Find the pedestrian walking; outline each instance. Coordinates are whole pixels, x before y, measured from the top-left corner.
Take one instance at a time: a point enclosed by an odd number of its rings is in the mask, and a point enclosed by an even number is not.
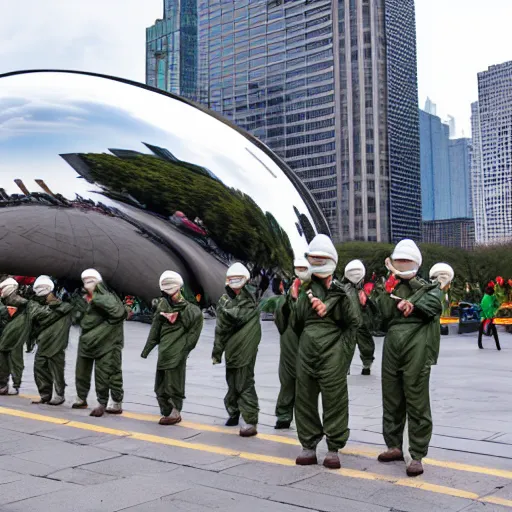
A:
[[[493,283],[489,283],[485,290],[485,292],[481,302],[481,320],[478,337],[478,345],[479,349],[483,349],[482,339],[484,334],[488,336],[493,335],[497,350],[501,350],[499,339],[496,326],[494,323],[494,319],[500,306],[495,294]]]

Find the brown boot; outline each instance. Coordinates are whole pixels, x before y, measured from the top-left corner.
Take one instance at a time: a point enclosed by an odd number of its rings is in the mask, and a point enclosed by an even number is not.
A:
[[[169,426],[174,425],[175,425],[181,422],[182,420],[181,416],[176,417],[168,416],[163,416],[159,421],[159,425]]]
[[[1,388],[0,389],[0,396],[3,396],[8,395],[9,390],[8,386],[6,386]]]
[[[404,461],[404,456],[402,450],[398,448],[389,448],[388,450],[382,453],[378,456],[378,461],[380,462],[387,463],[397,461]]]
[[[77,397],[76,401],[72,404],[72,409],[87,409],[88,407],[88,405],[86,401],[81,399]]]
[[[407,468],[406,470],[407,476],[412,477],[416,477],[422,475],[424,472],[421,460],[413,460]]]
[[[35,399],[31,400],[31,404],[46,404],[50,402],[50,399],[47,397],[43,398],[43,397],[38,398],[40,399]]]
[[[329,451],[324,459],[323,466],[329,469],[340,469],[341,465],[338,452],[333,451]]]
[[[241,428],[239,433],[240,437],[248,438],[249,437],[253,437],[257,435],[257,430],[256,426],[252,425],[246,425]]]
[[[301,453],[297,458],[296,461],[296,465],[305,466],[313,465],[317,465],[318,464],[316,452],[315,450],[304,449],[304,447]]]
[[[106,409],[105,406],[100,404],[101,405],[99,405],[91,411],[90,416],[93,417],[102,417],[105,413]]]

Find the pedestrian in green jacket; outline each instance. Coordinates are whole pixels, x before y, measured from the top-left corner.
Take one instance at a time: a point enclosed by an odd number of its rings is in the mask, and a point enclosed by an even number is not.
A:
[[[40,396],[40,400],[35,400],[31,403],[42,404],[49,403],[49,405],[57,406],[65,403],[65,353],[69,340],[69,335],[72,321],[73,305],[57,299],[53,293],[54,284],[49,276],[38,276],[33,286],[36,297],[34,301],[38,306],[32,314],[32,330],[31,339],[38,345],[34,360],[34,377]]]
[[[110,291],[104,283],[100,274],[94,269],[88,269],[82,273],[82,279],[87,295],[80,323],[81,331],[79,340],[75,375],[76,383],[77,399],[72,407],[78,409],[87,408],[87,399],[90,388],[92,372],[94,367],[97,400],[99,405],[93,409],[90,415],[96,417],[100,417],[106,412],[113,414],[121,414],[124,394],[122,372],[122,350],[124,346],[123,322],[126,317],[126,311],[122,302],[116,294]]]
[[[408,419],[409,449],[412,461],[407,468],[407,476],[417,476],[423,473],[422,460],[427,454],[432,432],[432,422],[429,393],[429,383],[431,366],[437,364],[440,342],[440,316],[442,312],[442,291],[437,283],[431,284],[415,277],[422,263],[421,251],[412,240],[403,240],[397,244],[391,257],[386,260],[386,265],[391,274],[386,284],[386,291],[377,299],[385,333],[382,364],[383,419],[383,434],[388,450],[379,455],[379,462],[403,461],[403,432]]]
[[[274,320],[280,334],[280,349],[279,370],[280,390],[277,401],[275,412],[277,419],[275,429],[289,429],[293,418],[293,411],[295,402],[296,370],[299,338],[292,328],[293,318],[295,314],[295,306],[301,292],[310,280],[310,273],[309,264],[306,259],[299,259],[294,261],[294,270],[297,277],[287,294],[279,297],[274,315]]]
[[[254,373],[256,358],[261,337],[260,313],[257,302],[255,289],[247,284],[250,277],[248,269],[240,263],[236,263],[228,269],[226,279],[226,294],[220,298],[217,308],[217,319],[212,357],[213,364],[220,364],[223,354],[225,354],[227,391],[224,402],[229,416],[226,426],[238,426],[241,414],[243,421],[239,436],[248,437],[257,435],[257,429],[259,409],[258,399],[255,387]]]
[[[501,350],[497,329],[494,323],[494,319],[500,306],[500,304],[496,296],[494,286],[487,285],[485,292],[481,302],[481,320],[478,337],[478,345],[479,349],[484,349],[482,341],[485,328],[488,327],[490,334],[492,334],[494,338],[497,350]]]
[[[292,327],[299,338],[299,347],[297,364],[295,412],[298,435],[303,450],[296,460],[297,465],[310,465],[317,464],[316,447],[325,435],[329,452],[324,460],[324,466],[331,469],[341,468],[338,451],[344,447],[349,437],[348,419],[349,417],[347,379],[347,345],[351,345],[362,322],[361,315],[358,307],[347,294],[344,286],[333,279],[338,259],[338,254],[331,240],[325,235],[317,235],[310,244],[306,254],[313,276],[306,293],[298,299]],[[318,407],[318,397],[322,394],[323,422],[320,418]]]
[[[350,366],[355,352],[356,344],[358,346],[362,363],[362,375],[368,376],[371,375],[371,367],[374,361],[375,345],[371,332],[371,323],[370,298],[367,297],[363,287],[366,270],[363,263],[359,260],[353,260],[345,266],[343,285],[344,284],[348,294],[361,311],[362,317],[362,322],[355,338],[350,346],[347,345],[348,350],[347,365],[348,363],[347,374],[350,374]]]
[[[158,345],[158,358],[155,382],[155,391],[162,416],[159,425],[173,425],[181,422],[181,413],[185,396],[186,365],[189,354],[196,346],[200,336],[203,324],[203,318],[200,308],[188,302],[182,297],[181,290],[184,284],[182,278],[177,272],[167,271],[162,274],[159,284],[163,295],[158,303],[147,342],[140,357],[146,359],[152,350]]]
[[[0,395],[18,395],[21,384],[24,367],[24,361],[23,346],[29,344],[29,339],[31,328],[30,303],[17,293],[19,286],[16,280],[9,278],[0,283],[0,294],[3,304],[10,310],[6,325],[3,329],[0,339]],[[11,377],[13,387],[9,391],[9,377]]]

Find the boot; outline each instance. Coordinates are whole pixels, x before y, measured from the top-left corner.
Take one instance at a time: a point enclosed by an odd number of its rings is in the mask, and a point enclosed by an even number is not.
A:
[[[91,411],[90,416],[95,417],[102,417],[104,414],[106,410],[106,407],[103,405],[99,404],[98,406]]]
[[[303,448],[301,454],[297,457],[296,461],[296,465],[305,466],[318,464],[316,452],[316,450],[312,450]]]
[[[0,396],[8,395],[9,388],[7,387],[9,386],[5,386],[5,387],[0,388]]]
[[[338,452],[336,451],[329,451],[326,456],[323,463],[324,467],[328,468],[329,469],[340,469],[341,465]]]
[[[77,397],[75,401],[72,406],[73,409],[86,409],[88,406],[87,402],[78,397]]]
[[[9,396],[15,396],[19,395],[19,389],[18,387],[14,387],[10,389],[8,393]]]
[[[65,401],[65,400],[64,396],[60,396],[56,394],[54,394],[52,398],[49,402],[49,405],[56,406],[62,405]]]
[[[231,427],[234,426],[238,426],[239,424],[240,416],[239,412],[238,414],[229,418],[228,419],[225,424],[225,426]]]
[[[159,424],[162,425],[168,426],[173,425],[175,425],[181,422],[182,420],[180,412],[176,409],[173,409],[170,415],[168,416],[164,416],[160,419]]]
[[[389,449],[382,453],[378,456],[378,461],[380,462],[387,463],[397,461],[404,461],[404,456],[402,450],[398,448],[389,448]]]
[[[255,425],[245,424],[247,425],[242,426],[239,433],[240,437],[248,438],[249,437],[253,437],[257,435],[257,429]]]
[[[274,428],[274,429],[278,430],[285,429],[289,429],[291,425],[291,421],[289,421],[277,420],[276,424]]]
[[[111,401],[106,410],[107,413],[112,414],[118,415],[122,414],[123,410],[122,409],[122,404],[121,402],[117,402]]]
[[[361,375],[366,376],[370,376],[371,374],[371,369],[369,366],[368,368],[364,367],[362,370]]]
[[[424,473],[424,472],[421,460],[413,460],[409,465],[406,470],[407,476],[411,477],[415,477],[419,476]]]
[[[46,404],[50,402],[50,399],[47,397],[40,397],[39,399],[35,399],[31,400],[31,404]]]

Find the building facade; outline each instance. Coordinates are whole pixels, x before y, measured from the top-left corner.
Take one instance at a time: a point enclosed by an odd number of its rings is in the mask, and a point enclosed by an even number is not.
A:
[[[443,123],[439,117],[420,110],[420,133],[423,233],[423,241],[456,247],[472,248],[474,244],[474,225],[472,209],[471,188],[471,140],[466,138],[456,139],[450,139],[450,128],[448,124]]]
[[[486,244],[508,242],[512,240],[512,61],[493,66],[478,75],[479,101],[472,105],[472,125],[474,144],[474,157],[472,166],[473,204],[475,215],[476,242],[480,244]]]
[[[155,25],[146,29],[146,84],[195,100],[197,99],[198,40],[197,27],[197,0],[164,0],[164,18],[155,21]]]
[[[215,0],[198,0],[198,56],[197,95],[200,102],[219,112],[260,139],[285,160],[312,192],[327,218],[333,237],[337,240],[395,241],[404,237],[421,238],[421,202],[420,198],[419,125],[417,102],[416,41],[414,0],[292,0],[238,0],[234,3]]]

